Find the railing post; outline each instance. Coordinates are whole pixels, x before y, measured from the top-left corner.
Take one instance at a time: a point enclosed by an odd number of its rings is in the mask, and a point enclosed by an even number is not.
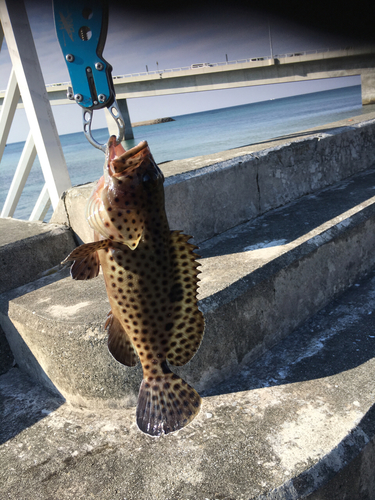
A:
[[[23,0],[0,0],[0,17],[12,64],[15,73],[29,125],[33,135],[36,149],[53,208],[56,208],[61,194],[72,185],[66,165],[41,70],[25,7]]]

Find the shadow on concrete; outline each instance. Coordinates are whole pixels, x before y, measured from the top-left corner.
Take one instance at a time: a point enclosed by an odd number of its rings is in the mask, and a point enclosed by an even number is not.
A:
[[[0,445],[4,443],[41,420],[61,406],[65,401],[61,396],[46,389],[15,367],[0,377]]]
[[[375,356],[375,268],[371,273],[350,288],[294,331],[250,365],[242,367],[240,373],[201,394],[204,396],[210,396],[273,386],[283,385],[328,377],[351,370],[364,364]]]
[[[1,310],[3,321],[8,323],[6,328],[10,345],[17,344],[17,353],[24,352],[26,360],[34,366],[36,371],[50,389],[48,389],[27,375],[16,365],[12,369],[10,361],[7,365],[8,371],[3,370],[0,379],[0,445],[12,438],[27,428],[35,424],[63,404],[65,400],[44,371],[20,334],[7,318],[8,307],[9,301],[13,298],[33,291],[65,278],[68,274],[67,268],[25,285],[2,295]],[[9,347],[7,340],[3,332],[2,346]],[[13,365],[13,355],[11,357]]]
[[[340,500],[344,498],[351,499],[359,498],[358,494],[363,500],[373,498],[373,464],[370,459],[374,457],[373,444],[365,441],[365,436],[373,440],[375,433],[375,405],[373,405],[356,426],[354,432],[350,432],[339,444],[317,462],[314,466],[307,469],[293,479],[293,485],[299,498],[304,498],[308,500]]]
[[[372,169],[349,178],[335,185],[308,195],[263,215],[253,220],[237,226],[236,232],[225,238],[232,230],[228,231],[217,237],[200,244],[198,252],[202,258],[207,258],[253,250],[259,250],[292,242],[332,220],[375,196],[375,170]]]

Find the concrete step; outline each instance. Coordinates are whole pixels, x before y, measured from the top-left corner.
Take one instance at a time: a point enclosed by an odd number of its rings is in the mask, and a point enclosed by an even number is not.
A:
[[[168,162],[160,165],[165,176],[166,209],[171,229],[181,230],[193,236],[196,243],[201,242],[301,197],[336,183],[361,171],[375,166],[375,114],[369,119],[364,119],[363,115],[288,136],[215,154]],[[90,183],[67,190],[64,194],[51,220],[56,223],[69,225],[83,242],[92,241],[92,232],[84,218],[84,208],[95,183]]]
[[[175,370],[200,391],[208,390],[214,385],[230,376],[278,342],[375,265],[375,170],[368,170],[330,188],[306,197],[211,239],[201,245],[202,278],[199,297],[206,324],[204,340],[197,354],[189,364]],[[51,389],[60,392],[70,403],[92,407],[124,407],[135,405],[141,378],[141,369],[121,366],[108,354],[103,326],[109,307],[102,277],[86,282],[74,282],[64,270],[49,276],[2,295],[0,299],[0,321],[18,364],[22,369]]]
[[[1,497],[11,500],[24,500],[37,497],[41,500],[53,499],[66,500],[106,499],[117,500],[300,500],[369,500],[375,498],[375,408],[374,404],[375,346],[375,269],[362,281],[355,281],[353,286],[252,364],[246,365],[237,376],[211,388],[204,398],[201,413],[188,427],[158,439],[150,438],[137,430],[134,418],[134,409],[85,409],[72,406],[37,385],[17,368],[0,377],[0,471]]]
[[[25,221],[9,218],[0,218],[0,293],[4,292],[33,281],[47,271],[60,263],[66,253],[75,248],[76,244],[72,231],[64,225]]]

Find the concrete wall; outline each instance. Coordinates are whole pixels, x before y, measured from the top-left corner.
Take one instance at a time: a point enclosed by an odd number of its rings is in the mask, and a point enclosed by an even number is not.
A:
[[[375,119],[349,126],[329,129],[297,140],[284,142],[280,145],[249,153],[254,147],[243,148],[220,153],[221,161],[215,161],[214,155],[188,160],[173,161],[160,166],[166,174],[165,188],[167,213],[171,228],[181,230],[193,236],[198,243],[242,223],[308,194],[331,185],[356,173],[372,167],[375,163],[375,152],[373,146],[375,139]],[[93,241],[92,232],[84,218],[84,206],[94,186],[93,183],[72,188],[64,194],[51,222],[69,224],[78,237],[85,242]]]

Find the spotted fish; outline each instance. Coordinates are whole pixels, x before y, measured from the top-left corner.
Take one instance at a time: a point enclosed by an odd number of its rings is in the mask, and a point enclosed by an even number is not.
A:
[[[175,366],[185,365],[195,354],[202,340],[204,328],[204,318],[197,305],[198,265],[194,251],[197,247],[187,242],[191,238],[178,231],[170,231],[164,207],[164,176],[156,164],[145,141],[127,151],[117,145],[113,135],[108,142],[104,174],[98,182],[87,204],[86,217],[94,232],[94,242],[78,246],[63,262],[74,260],[71,270],[72,278],[79,280],[91,279],[98,275],[101,264],[111,308],[105,324],[108,334],[108,349],[117,361],[127,366],[135,366],[140,359],[143,371],[143,380],[140,388],[136,413],[137,423],[140,430],[153,436],[170,433],[184,427],[199,413],[201,398],[195,390],[182,379],[171,371],[166,361]]]

